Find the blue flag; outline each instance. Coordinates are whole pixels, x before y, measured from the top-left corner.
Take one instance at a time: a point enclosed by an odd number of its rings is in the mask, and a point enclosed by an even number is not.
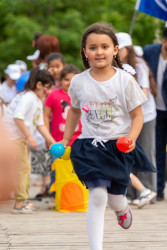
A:
[[[136,5],[136,9],[140,12],[146,13],[147,14],[158,18],[163,20],[167,21],[167,0],[138,0]]]

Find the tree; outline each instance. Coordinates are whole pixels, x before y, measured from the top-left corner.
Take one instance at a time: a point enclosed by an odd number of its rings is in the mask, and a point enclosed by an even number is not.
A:
[[[23,0],[0,0],[0,27],[1,31],[0,40],[0,49],[1,53],[0,60],[0,69],[2,73],[9,63],[12,63],[18,59],[26,61],[26,56],[34,52],[31,43],[35,32],[38,31],[44,34],[48,34],[57,36],[60,42],[60,48],[68,63],[72,63],[83,69],[80,54],[80,41],[85,28],[95,22],[103,21],[112,23],[116,31],[129,32],[130,25],[135,5],[136,0],[125,1],[121,0],[114,1],[108,0],[72,0]],[[141,13],[138,13],[136,22],[134,27],[133,40],[134,44],[144,46],[145,44],[152,43],[155,38],[155,34],[157,30],[163,30],[164,22],[160,20]],[[29,69],[32,65],[28,62]]]

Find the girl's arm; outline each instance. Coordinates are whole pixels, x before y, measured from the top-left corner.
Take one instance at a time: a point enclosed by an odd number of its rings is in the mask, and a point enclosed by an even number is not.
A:
[[[143,125],[144,119],[143,113],[142,110],[141,105],[140,105],[130,112],[129,113],[132,121],[131,124],[130,133],[129,131],[128,137],[132,142],[133,143],[129,146],[130,150],[126,152],[128,153],[135,149],[136,143],[135,143],[141,131]]]
[[[71,106],[68,112],[68,115],[67,116],[65,130],[63,140],[61,142],[65,147],[68,146],[69,143],[71,139],[73,134],[75,131],[77,125],[80,119],[81,114],[81,110],[73,107]]]
[[[148,88],[142,88],[143,91],[146,97],[148,98]]]
[[[35,149],[37,147],[37,143],[35,139],[30,132],[26,126],[24,122],[24,120],[16,118],[14,118],[14,122],[15,122],[18,128],[22,133],[24,135],[28,142],[28,144],[30,147]]]
[[[44,106],[44,121],[46,126],[49,131],[50,129],[50,119],[52,111],[50,107],[46,106]]]
[[[45,139],[47,143],[47,146],[49,144],[50,145],[56,142],[52,136],[51,135],[49,131],[45,125],[39,125],[41,126],[37,126],[38,131],[40,132]]]

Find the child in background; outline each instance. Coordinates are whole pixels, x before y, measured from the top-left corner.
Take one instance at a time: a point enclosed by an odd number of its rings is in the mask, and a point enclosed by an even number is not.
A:
[[[118,42],[114,32],[109,25],[102,23],[97,23],[90,26],[85,32],[82,38],[81,45],[81,52],[83,63],[86,69],[85,71],[73,77],[70,87],[68,92],[71,98],[71,106],[68,113],[63,140],[59,142],[66,147],[69,143],[76,128],[81,115],[82,127],[82,133],[78,139],[72,144],[71,158],[75,171],[79,178],[89,189],[89,201],[87,213],[87,224],[88,236],[91,250],[102,250],[104,219],[105,210],[108,202],[111,209],[114,210],[119,224],[122,228],[127,229],[132,225],[132,214],[125,195],[130,178],[130,173],[133,166],[139,171],[156,171],[137,142],[137,138],[142,128],[143,122],[143,116],[141,106],[146,100],[144,94],[135,80],[130,74],[122,70],[122,65],[119,58],[118,49]],[[116,146],[116,140],[123,136],[128,136],[131,144],[127,153],[123,153],[118,150]]]
[[[14,64],[9,64],[6,70],[5,71],[6,77],[5,75],[6,80],[0,85],[0,97],[5,104],[9,104],[14,97],[16,96],[17,92],[16,86],[16,82],[19,78],[21,74],[20,67],[18,65]]]
[[[14,64],[18,65],[20,68],[20,69],[21,75],[22,73],[27,71],[27,65],[24,61],[20,60],[16,60]]]
[[[49,130],[50,124],[50,117],[51,119],[51,133],[53,137],[56,141],[62,140],[64,133],[67,114],[71,104],[71,100],[68,94],[68,90],[71,82],[71,80],[75,74],[79,73],[80,71],[77,67],[71,64],[67,64],[61,72],[60,75],[60,80],[61,88],[52,91],[48,96],[45,103],[44,112],[44,120],[47,127]],[[72,144],[75,139],[79,136],[81,132],[81,128],[80,123],[78,128],[77,128],[73,137],[70,144]]]
[[[49,195],[50,175],[52,159],[51,156],[50,151],[46,145],[44,137],[36,130],[33,136],[36,140],[38,145],[36,149],[29,148],[30,153],[31,165],[31,173],[34,174],[35,174],[41,177],[41,189],[39,193],[37,194],[36,195],[34,199],[40,201],[45,197],[48,197]],[[37,184],[38,182],[38,178],[36,182]]]
[[[52,91],[48,96],[45,103],[44,112],[44,117],[45,123],[48,129],[49,129],[50,125],[50,118],[51,120],[51,133],[53,137],[56,141],[62,140],[63,138],[64,133],[65,129],[65,125],[67,114],[71,104],[71,100],[68,94],[68,90],[71,82],[72,77],[76,74],[80,72],[80,70],[75,66],[71,64],[66,64],[60,74],[60,80],[61,88]],[[72,144],[81,133],[81,123],[79,123],[70,142],[70,146]],[[50,185],[55,182],[55,171],[51,171],[51,183]],[[54,192],[49,195],[52,199],[52,204],[55,204],[54,200],[55,196],[55,192]]]
[[[48,66],[48,71],[52,73],[55,79],[55,86],[54,88],[56,89],[61,87],[60,84],[60,73],[63,69],[65,64],[65,60],[63,55],[61,53],[57,52],[53,53],[52,53],[48,56],[47,60]]]
[[[43,117],[43,109],[42,100],[48,93],[54,83],[54,79],[51,73],[46,70],[41,70],[38,68],[34,68],[31,72],[30,77],[25,86],[24,91],[23,91],[15,97],[9,105],[6,113],[4,117],[4,122],[9,134],[11,140],[14,140],[17,150],[16,161],[17,159],[17,180],[15,192],[15,206],[13,210],[14,213],[32,213],[35,209],[30,202],[26,202],[29,196],[28,189],[29,191],[30,175],[31,169],[28,157],[27,143],[33,149],[37,147],[37,143],[33,135],[36,127],[46,140],[49,145],[55,142],[55,141],[44,124]]]
[[[154,166],[156,166],[155,153],[155,135],[156,113],[156,107],[154,98],[156,95],[156,86],[153,76],[152,78],[152,73],[144,59],[136,54],[132,42],[132,40],[129,34],[122,32],[116,34],[118,39],[119,47],[120,58],[123,63],[131,65],[136,71],[136,78],[139,85],[143,91],[147,98],[147,102],[142,106],[142,109],[144,117],[144,123],[140,134],[138,138],[139,143],[140,143],[149,159]],[[142,183],[148,188],[157,193],[157,173],[150,173],[146,174],[141,172],[142,173],[135,173]],[[132,200],[137,198],[136,192],[129,187],[128,190],[128,195]],[[155,203],[156,199],[151,201]]]

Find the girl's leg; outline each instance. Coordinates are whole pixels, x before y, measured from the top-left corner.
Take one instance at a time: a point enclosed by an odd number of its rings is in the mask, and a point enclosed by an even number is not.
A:
[[[131,210],[127,204],[127,200],[125,196],[123,195],[118,195],[108,194],[108,203],[110,207],[110,208],[114,210],[117,217],[118,223],[122,228],[126,229],[130,228],[130,227],[132,223],[132,214]]]
[[[98,187],[94,188],[89,188],[89,202],[87,212],[87,224],[88,236],[91,250],[102,250],[103,237],[104,223],[104,216],[108,198],[107,189],[106,187]]]
[[[119,211],[124,210],[127,206],[127,200],[125,196],[123,195],[118,195],[108,194],[108,204],[111,209],[115,211]]]

